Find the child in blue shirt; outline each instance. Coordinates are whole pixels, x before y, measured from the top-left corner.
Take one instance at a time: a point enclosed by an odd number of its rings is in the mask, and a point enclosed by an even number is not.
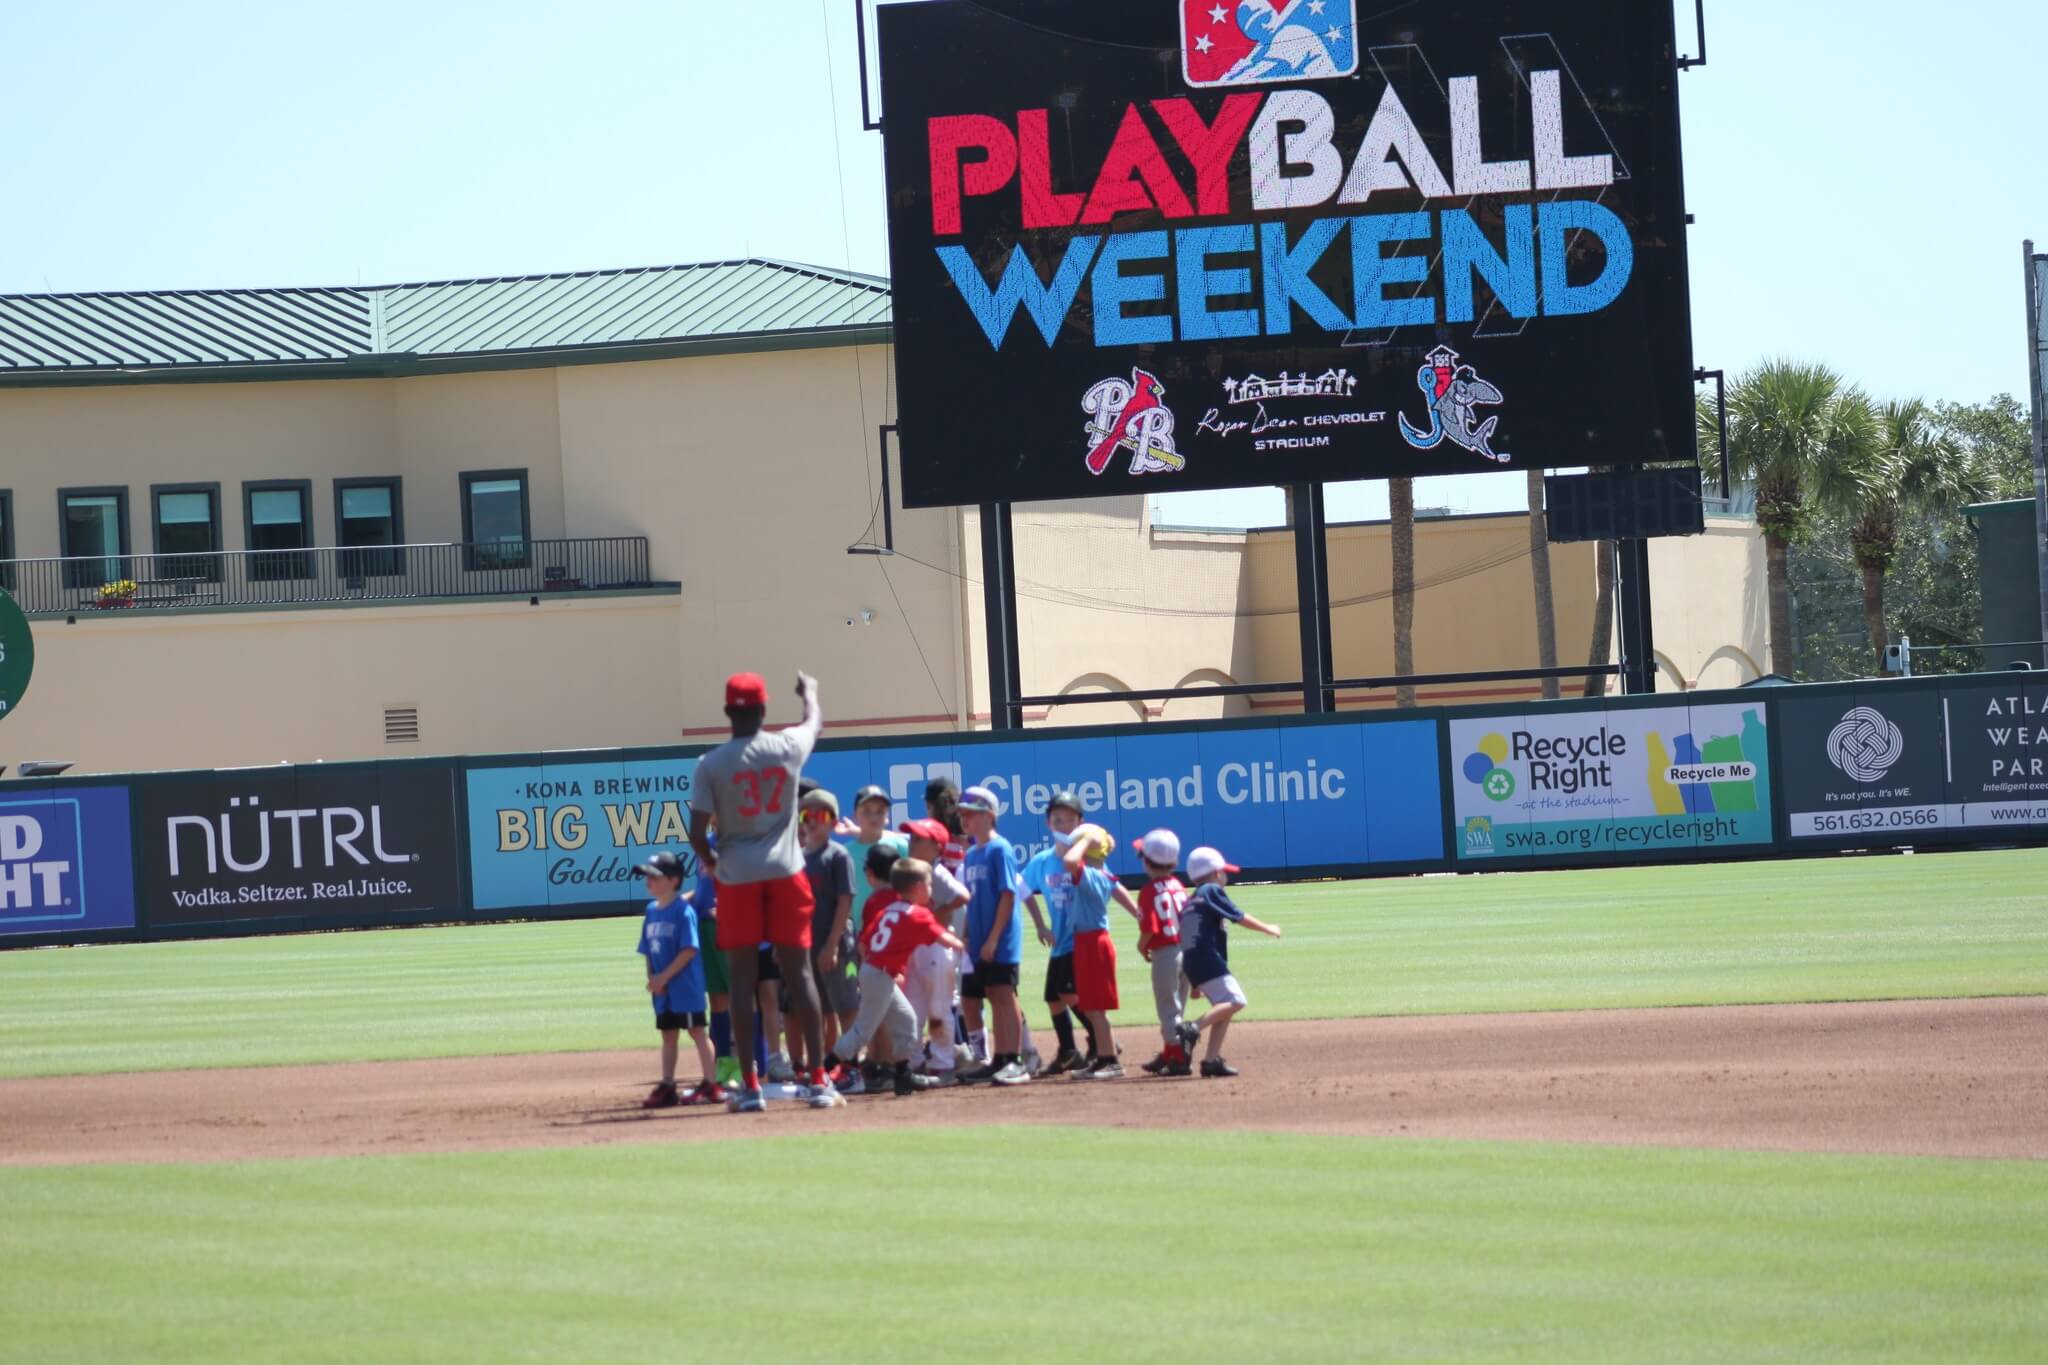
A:
[[[689,902],[679,895],[685,868],[675,853],[663,851],[632,870],[643,877],[651,898],[646,908],[638,951],[645,957],[648,989],[662,1041],[662,1079],[642,1104],[649,1109],[724,1101],[724,1094],[716,1079],[716,1063],[708,1036],[708,1001],[697,916]],[[690,1032],[704,1080],[686,1094],[679,1094],[675,1080],[679,1049],[679,1034]]]
[[[1278,938],[1282,930],[1241,911],[1226,893],[1230,876],[1240,870],[1213,847],[1197,847],[1187,858],[1187,870],[1195,888],[1181,910],[1180,933],[1183,975],[1210,1006],[1200,1020],[1180,1026],[1184,1047],[1192,1048],[1202,1032],[1209,1033],[1206,1055],[1199,1072],[1203,1078],[1227,1078],[1239,1074],[1222,1056],[1223,1041],[1232,1020],[1246,1007],[1247,999],[1228,962],[1228,926],[1232,923]]]

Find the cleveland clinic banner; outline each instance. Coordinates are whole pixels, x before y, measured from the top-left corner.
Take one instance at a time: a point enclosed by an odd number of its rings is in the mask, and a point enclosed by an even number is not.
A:
[[[1693,458],[1693,393],[1672,6],[1662,0],[1447,0],[1391,7],[1347,0],[936,0],[878,10],[904,501],[917,506]]]
[[[1448,725],[1456,854],[1461,863],[1639,856],[1677,849],[1702,851],[1772,843],[1773,833],[1765,700],[1760,697],[1736,702],[1579,708],[1544,707],[1508,712],[1455,715]]]

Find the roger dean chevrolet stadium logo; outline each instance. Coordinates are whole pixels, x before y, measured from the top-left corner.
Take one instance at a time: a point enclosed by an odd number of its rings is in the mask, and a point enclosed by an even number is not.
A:
[[[1509,754],[1508,740],[1500,733],[1490,733],[1482,738],[1475,752],[1467,756],[1462,766],[1462,773],[1467,780],[1480,786],[1484,794],[1493,801],[1506,801],[1514,795],[1517,785],[1513,772],[1504,766]]]

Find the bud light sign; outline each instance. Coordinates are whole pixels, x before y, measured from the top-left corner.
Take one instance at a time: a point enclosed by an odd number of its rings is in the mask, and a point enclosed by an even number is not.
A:
[[[115,787],[54,788],[48,795],[28,795],[22,788],[0,792],[0,934],[70,934],[90,930],[126,930],[135,928],[127,791]]]

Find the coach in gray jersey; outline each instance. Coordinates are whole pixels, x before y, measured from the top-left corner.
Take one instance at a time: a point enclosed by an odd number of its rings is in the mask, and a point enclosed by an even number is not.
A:
[[[737,673],[726,682],[725,708],[734,737],[699,759],[692,782],[690,842],[702,866],[712,871],[717,881],[717,946],[726,953],[730,970],[734,1049],[743,1062],[742,1086],[734,1108],[757,1113],[764,1107],[754,1055],[758,944],[771,945],[790,1001],[789,1011],[804,1031],[808,1058],[823,1058],[820,1006],[810,959],[813,899],[805,869],[798,828],[801,771],[818,738],[822,722],[815,679],[799,672],[795,689],[805,711],[798,727],[768,734],[762,728],[769,696],[759,674]],[[845,1104],[820,1067],[815,1065],[806,1078],[809,1104],[820,1109]],[[706,836],[714,819],[719,842],[714,850]]]

